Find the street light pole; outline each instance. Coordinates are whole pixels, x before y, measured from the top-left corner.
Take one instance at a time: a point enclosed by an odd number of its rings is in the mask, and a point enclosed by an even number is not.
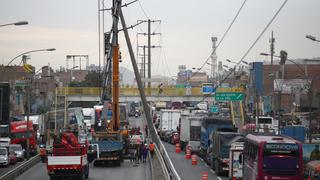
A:
[[[316,39],[317,38],[311,35],[306,35],[305,37],[311,40],[316,42],[320,42],[320,40]]]
[[[19,57],[24,55],[27,54],[35,52],[44,51],[54,51],[57,49],[53,48],[48,48],[50,49],[40,49],[28,51],[20,54],[10,60],[7,65],[8,66],[16,59]]]
[[[0,27],[13,25],[18,26],[23,25],[27,25],[28,23],[28,21],[17,21],[19,22],[5,24],[0,25]]]

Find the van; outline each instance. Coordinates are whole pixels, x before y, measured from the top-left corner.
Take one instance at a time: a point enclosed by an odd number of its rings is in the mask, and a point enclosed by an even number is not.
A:
[[[9,158],[8,149],[4,147],[0,147],[0,165],[3,166],[7,167],[9,164]]]

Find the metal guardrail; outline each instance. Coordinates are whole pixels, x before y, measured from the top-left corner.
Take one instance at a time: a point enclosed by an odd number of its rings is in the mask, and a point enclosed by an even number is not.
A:
[[[166,165],[162,155],[159,150],[157,146],[155,146],[155,151],[156,155],[158,158],[160,162],[161,168],[162,169],[165,176],[166,180],[170,180],[171,178],[170,179],[170,174],[169,170]]]
[[[181,180],[181,179],[174,166],[167,152],[158,135],[156,135],[156,139],[153,140],[157,143],[156,144],[155,148],[157,155],[157,156],[159,160],[163,170],[165,171],[164,174],[165,172],[166,179],[171,180]],[[153,127],[155,132],[157,132],[154,126]]]
[[[31,158],[27,161],[23,163],[11,170],[6,173],[0,177],[0,180],[13,180],[20,175],[39,162],[40,162],[40,156],[39,154]]]

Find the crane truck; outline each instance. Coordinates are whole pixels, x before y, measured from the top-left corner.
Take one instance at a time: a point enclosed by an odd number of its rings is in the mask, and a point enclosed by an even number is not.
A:
[[[118,26],[119,16],[121,5],[121,1],[114,1],[112,14],[113,18],[113,23],[111,31],[105,34],[105,47],[106,64],[103,69],[102,78],[102,88],[101,99],[100,103],[103,105],[100,118],[98,122],[100,123],[95,126],[95,141],[91,143],[97,145],[97,158],[93,162],[95,166],[103,165],[108,164],[114,164],[120,166],[123,159],[123,155],[126,151],[128,132],[125,127],[126,126],[121,126],[120,120],[119,91],[119,59],[120,57],[118,39]]]
[[[82,180],[89,177],[89,165],[87,159],[87,153],[88,147],[85,145],[78,142],[78,139],[75,134],[69,131],[67,131],[62,133],[54,139],[53,146],[52,155],[48,156],[47,165],[47,170],[51,180],[59,179],[63,177],[75,177],[80,180]]]

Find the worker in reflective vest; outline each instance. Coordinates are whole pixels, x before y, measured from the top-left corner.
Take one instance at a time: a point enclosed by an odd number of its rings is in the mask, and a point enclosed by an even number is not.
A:
[[[150,142],[149,147],[150,152],[152,159],[154,155],[155,145],[153,142]]]

